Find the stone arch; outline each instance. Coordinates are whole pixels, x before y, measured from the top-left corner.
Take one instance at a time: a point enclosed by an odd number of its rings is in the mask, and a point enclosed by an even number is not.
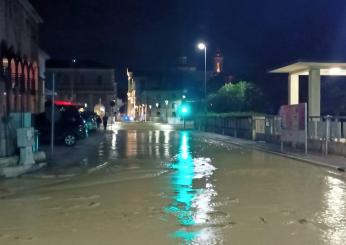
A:
[[[21,85],[22,89],[22,92],[25,93],[28,89],[28,82],[29,78],[28,65],[26,61],[23,65],[23,77]]]
[[[32,65],[32,89],[33,91],[37,91],[38,89],[39,75],[39,71],[38,66],[36,61],[34,61]]]
[[[20,87],[21,86],[24,75],[23,63],[22,65],[21,61],[20,60],[17,64],[17,81],[16,88]]]
[[[12,60],[11,58],[9,63],[10,75],[10,80],[9,78],[10,84],[10,88],[13,89],[14,89],[16,84],[17,78],[17,63],[13,57]]]

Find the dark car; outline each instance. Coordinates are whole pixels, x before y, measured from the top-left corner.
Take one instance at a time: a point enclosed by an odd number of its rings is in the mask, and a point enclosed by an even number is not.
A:
[[[54,115],[54,141],[65,144],[67,146],[71,146],[75,145],[78,139],[85,138],[87,134],[85,123],[78,111],[73,108],[65,107],[56,107]],[[50,142],[51,138],[51,109],[46,107],[46,112],[36,115],[34,119],[34,123],[35,127],[39,132],[39,136],[40,142],[45,143]]]

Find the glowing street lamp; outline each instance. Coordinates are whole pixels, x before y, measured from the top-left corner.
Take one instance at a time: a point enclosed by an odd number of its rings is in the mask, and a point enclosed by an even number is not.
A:
[[[205,106],[204,104],[205,108],[204,107],[206,113],[207,111],[207,95],[206,86],[207,74],[206,76],[207,70],[207,47],[205,43],[201,42],[197,45],[197,46],[199,50],[204,50],[204,94]]]

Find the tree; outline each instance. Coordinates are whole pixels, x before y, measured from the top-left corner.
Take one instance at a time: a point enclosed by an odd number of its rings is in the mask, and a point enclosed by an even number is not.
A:
[[[244,81],[240,81],[236,83],[230,83],[226,84],[219,89],[216,93],[210,95],[208,99],[209,103],[209,110],[220,113],[221,112],[234,112],[249,111],[258,110],[263,95],[259,88],[257,88],[254,84]]]

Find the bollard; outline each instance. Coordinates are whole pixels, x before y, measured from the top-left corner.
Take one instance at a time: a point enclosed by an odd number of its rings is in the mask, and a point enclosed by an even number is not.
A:
[[[329,145],[327,144],[329,144],[330,136],[330,122],[332,117],[329,115],[328,114],[325,118],[326,122],[326,133],[325,148],[325,155],[328,155],[329,148],[328,150]]]

